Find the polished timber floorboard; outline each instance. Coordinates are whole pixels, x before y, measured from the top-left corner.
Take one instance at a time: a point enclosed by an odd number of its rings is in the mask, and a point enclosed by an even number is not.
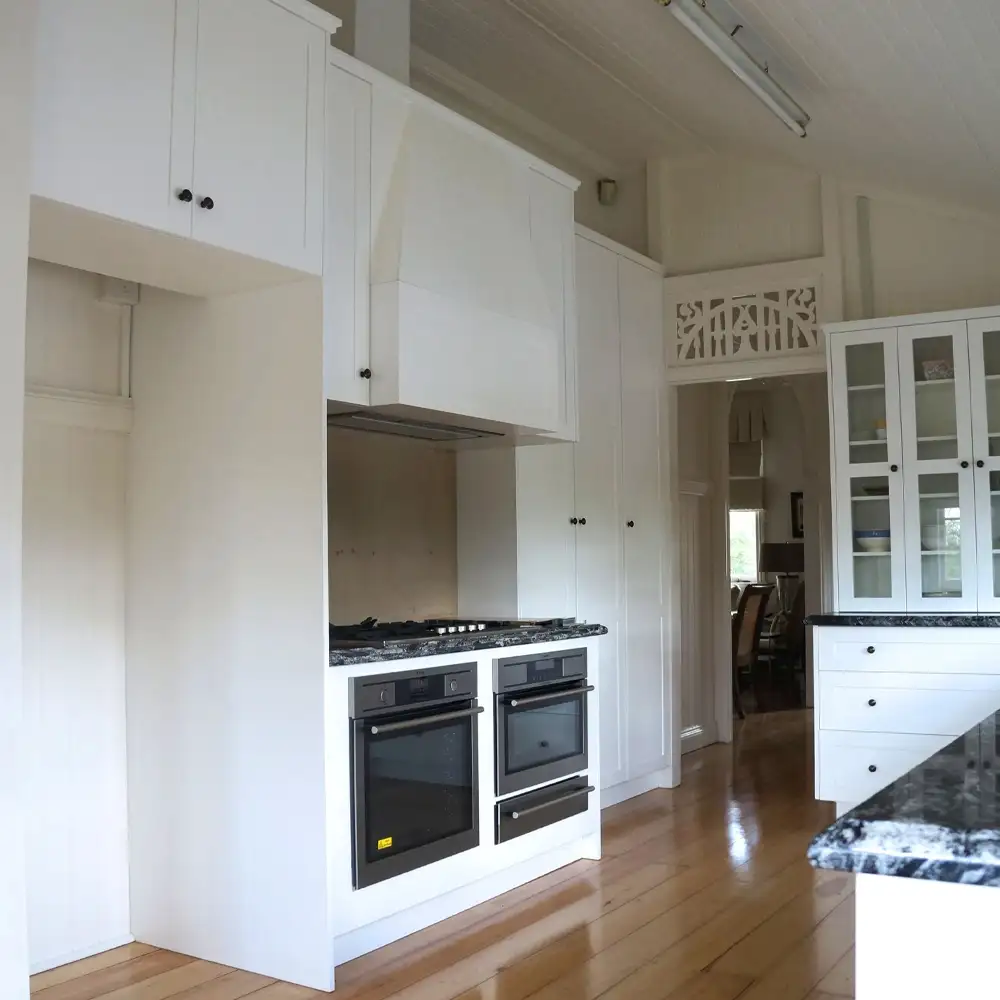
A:
[[[809,838],[833,819],[832,809],[812,799],[812,713],[787,712],[749,717],[732,747],[713,746],[686,757],[681,788],[655,791],[604,812],[604,860],[580,862],[337,969],[337,1000],[604,1000],[831,1000],[853,996],[853,883],[850,876],[811,870],[804,857]],[[32,994],[40,1000],[309,1000],[324,994],[136,944],[33,977]]]

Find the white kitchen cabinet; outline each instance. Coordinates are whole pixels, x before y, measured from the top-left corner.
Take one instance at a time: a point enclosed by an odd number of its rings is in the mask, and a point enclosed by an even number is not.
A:
[[[177,0],[38,0],[32,194],[156,229],[184,234],[191,227],[173,213],[174,199],[170,184],[174,70]]]
[[[324,288],[324,378],[326,397],[331,400],[362,405],[370,403],[369,312],[369,286],[371,243],[371,150],[372,84],[330,63],[327,73],[327,163],[326,174]]]
[[[627,778],[627,687],[623,669],[620,621],[622,610],[622,385],[618,269],[618,256],[611,250],[585,239],[576,240],[579,298],[579,442],[575,447],[575,504],[572,518],[577,521],[577,616],[583,620],[603,623],[610,632],[601,639],[601,756],[602,780],[606,786],[619,783]]]
[[[661,372],[661,342],[649,334],[663,323],[663,288],[660,274],[622,257],[618,262],[621,348],[622,499],[620,517],[624,524],[623,548],[624,614],[621,623],[624,662],[628,665],[626,678],[628,755],[630,770],[642,774],[665,768],[670,756],[669,693],[665,666],[664,571],[664,526],[660,438]]]
[[[984,310],[834,326],[827,329],[831,376],[838,611],[968,612],[998,610],[1000,600],[1000,320]]]
[[[324,96],[327,38],[339,21],[302,0],[41,0],[38,44],[33,195],[310,273],[321,272],[323,244]]]
[[[576,239],[576,274],[578,325],[578,443],[518,446],[512,458],[504,449],[459,453],[459,607],[463,615],[516,613],[529,618],[568,614],[609,628],[600,641],[601,783],[614,802],[668,782],[671,758],[670,693],[664,634],[664,516],[660,430],[662,383],[662,275],[659,269],[591,233]]]
[[[995,630],[986,628],[920,627],[882,627],[874,628],[822,626],[814,628],[814,660],[816,701],[815,782],[817,798],[837,802],[841,811],[865,800],[1000,708],[1000,641]]]

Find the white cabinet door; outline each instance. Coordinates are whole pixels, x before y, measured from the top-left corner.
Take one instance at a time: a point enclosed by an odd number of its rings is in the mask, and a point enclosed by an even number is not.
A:
[[[577,613],[576,562],[577,529],[571,522],[574,509],[574,448],[569,443],[517,447],[516,453],[518,604],[517,617],[524,618],[574,617]]]
[[[907,611],[976,611],[978,604],[977,590],[975,500],[968,340],[964,321],[904,327],[898,330],[898,342],[904,474]]]
[[[621,453],[621,402],[617,255],[586,240],[578,238],[576,255],[579,296],[579,443],[574,447],[577,530],[577,602],[579,618],[608,626],[609,634],[600,640],[601,782],[606,788],[627,778],[627,719],[623,667],[620,656],[621,553],[622,537],[620,502]]]
[[[623,660],[626,668],[628,752],[628,774],[631,779],[665,768],[670,758],[670,695],[664,655],[664,608],[663,591],[664,505],[662,495],[660,452],[660,398],[663,375],[662,331],[663,327],[662,280],[658,274],[631,261],[619,259],[619,307],[621,338],[622,486],[621,515],[624,538],[624,612],[621,620]]]
[[[368,405],[370,381],[361,375],[370,369],[369,283],[371,246],[371,154],[372,88],[370,84],[330,64],[327,73],[327,136],[324,279],[324,380],[327,399],[363,405]]]
[[[176,136],[174,173],[175,187],[190,187],[194,192],[192,233],[197,240],[318,275],[322,271],[323,235],[323,180],[325,149],[324,89],[327,36],[325,32],[270,0],[180,0],[182,10],[193,2],[198,4],[195,113],[193,157],[186,155],[184,134]],[[192,68],[178,63],[178,88],[186,88]]]
[[[190,217],[171,189],[170,164],[177,0],[40,0],[38,7],[32,194],[159,230],[187,233]]]
[[[839,333],[830,338],[830,352],[834,426],[837,580],[839,611],[903,611],[906,607],[906,581],[904,534],[902,455],[896,329]]]
[[[970,321],[967,326],[969,347],[972,412],[973,453],[975,463],[976,521],[978,588],[978,610],[983,611],[1000,611],[1000,317],[992,319]]]

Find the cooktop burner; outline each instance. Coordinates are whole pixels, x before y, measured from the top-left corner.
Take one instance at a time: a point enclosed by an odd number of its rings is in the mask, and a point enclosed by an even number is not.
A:
[[[441,619],[432,619],[421,621],[391,622],[381,622],[374,618],[370,618],[353,625],[329,625],[330,648],[372,647],[379,648],[397,644],[471,633],[501,634],[566,626],[575,623],[574,618],[560,618],[541,620]]]

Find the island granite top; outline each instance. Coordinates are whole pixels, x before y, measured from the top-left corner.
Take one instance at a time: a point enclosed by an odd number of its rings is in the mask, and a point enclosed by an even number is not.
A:
[[[560,627],[533,629],[529,631],[502,634],[476,633],[452,634],[434,638],[402,642],[381,648],[362,647],[350,648],[335,648],[330,651],[329,663],[331,667],[382,662],[453,653],[463,653],[556,641],[564,641],[606,635],[608,630],[604,625],[579,623]]]
[[[838,821],[814,839],[808,850],[809,860],[816,868],[996,887],[1000,885],[1000,712],[992,715]]]
[[[978,614],[908,614],[904,613],[889,614],[856,613],[858,614],[828,614],[810,615],[805,620],[807,625],[826,627],[923,627],[946,628],[1000,628],[1000,615]]]

